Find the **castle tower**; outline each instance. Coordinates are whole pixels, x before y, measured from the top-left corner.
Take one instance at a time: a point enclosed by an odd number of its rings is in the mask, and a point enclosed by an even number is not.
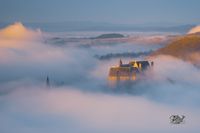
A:
[[[136,61],[135,60],[133,67],[138,68],[138,65]]]
[[[121,65],[123,64],[121,58],[119,62],[119,67],[123,66]]]
[[[142,65],[143,64],[139,63],[139,69],[142,70]]]

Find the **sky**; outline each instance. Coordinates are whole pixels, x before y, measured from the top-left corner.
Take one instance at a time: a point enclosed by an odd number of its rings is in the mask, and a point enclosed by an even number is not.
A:
[[[0,22],[14,22],[18,21],[23,22],[54,22],[77,21],[102,22],[121,24],[143,24],[160,23],[167,24],[165,23],[182,24],[200,24],[200,15],[199,17],[200,7],[199,9],[200,1],[198,0],[0,0]]]

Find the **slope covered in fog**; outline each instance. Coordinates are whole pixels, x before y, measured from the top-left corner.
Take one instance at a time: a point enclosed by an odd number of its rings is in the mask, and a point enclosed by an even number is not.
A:
[[[181,37],[178,38],[173,41],[165,47],[160,49],[153,53],[153,55],[159,55],[163,54],[166,55],[170,55],[181,59],[189,61],[195,64],[200,64],[200,59],[199,61],[200,53],[200,35],[196,34],[190,34],[192,35],[188,35]]]

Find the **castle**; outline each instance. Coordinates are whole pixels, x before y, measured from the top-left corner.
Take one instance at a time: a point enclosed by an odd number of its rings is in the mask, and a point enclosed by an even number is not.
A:
[[[137,79],[137,75],[138,75],[143,72],[150,67],[154,66],[153,65],[153,62],[145,61],[132,61],[127,64],[123,64],[122,60],[120,58],[119,64],[118,66],[114,66],[110,68],[109,73],[108,79],[111,84],[115,84],[118,81],[135,81]]]

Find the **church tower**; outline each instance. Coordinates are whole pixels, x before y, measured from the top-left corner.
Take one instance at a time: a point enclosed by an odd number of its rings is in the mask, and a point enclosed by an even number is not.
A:
[[[46,82],[46,86],[49,87],[50,87],[50,83],[49,78],[47,75]]]

